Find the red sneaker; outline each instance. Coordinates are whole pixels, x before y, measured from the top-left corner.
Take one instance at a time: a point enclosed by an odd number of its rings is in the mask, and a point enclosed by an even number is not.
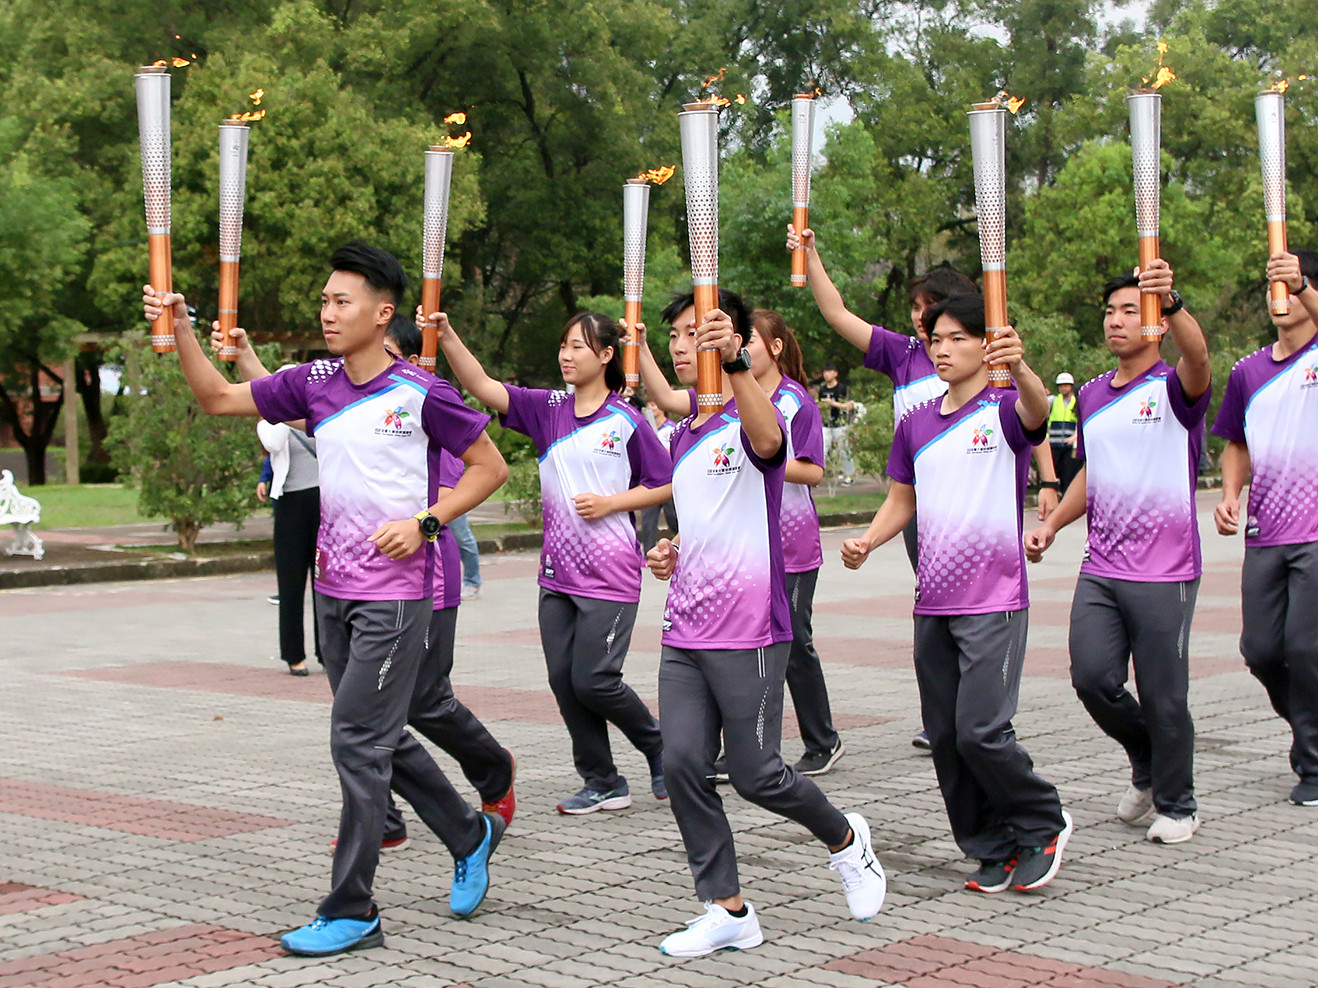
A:
[[[495,802],[482,802],[482,812],[496,814],[503,819],[506,825],[510,825],[514,817],[516,806],[516,799],[514,789],[516,770],[515,758],[510,754],[512,762],[512,779],[508,790],[505,795]]]

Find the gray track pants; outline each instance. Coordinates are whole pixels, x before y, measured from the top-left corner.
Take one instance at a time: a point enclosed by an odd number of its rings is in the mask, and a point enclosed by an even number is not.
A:
[[[924,723],[954,839],[966,856],[984,861],[1010,859],[1018,846],[1044,846],[1065,827],[1057,790],[1034,772],[1031,758],[1017,740],[1011,719],[1016,714],[1028,626],[1028,610],[977,615],[915,615],[914,657]]]
[[[1097,725],[1124,748],[1131,765],[1133,786],[1151,790],[1157,812],[1181,818],[1197,811],[1193,782],[1194,728],[1188,705],[1188,642],[1199,581],[1157,583],[1120,580],[1081,574],[1072,605],[1069,639],[1072,685]],[[1128,670],[1133,665],[1138,700],[1126,690]]]
[[[1242,576],[1243,630],[1240,647],[1250,672],[1262,683],[1276,712],[1290,723],[1293,733],[1291,768],[1304,782],[1318,783],[1318,542],[1282,546],[1246,548]]]
[[[638,605],[559,593],[540,589],[539,626],[550,686],[571,739],[576,770],[589,788],[601,791],[611,790],[622,782],[612,757],[608,726],[612,722],[650,760],[662,754],[663,744],[658,723],[646,705],[622,679],[622,670],[635,620]]]
[[[832,751],[840,740],[832,722],[827,686],[819,656],[813,644],[812,617],[813,601],[818,575],[816,570],[785,574],[793,635],[786,673],[786,680],[807,754]]]
[[[322,902],[317,913],[330,918],[366,916],[372,907],[372,886],[385,825],[386,803],[391,785],[412,804],[421,820],[441,838],[455,858],[469,855],[484,837],[483,820],[458,794],[424,748],[405,729],[431,612],[431,601],[348,601],[317,594],[317,609],[325,667],[334,694],[330,731],[331,755],[341,783],[342,806],[330,894]]]
[[[703,900],[730,898],[740,891],[733,837],[713,778],[721,732],[731,784],[742,798],[801,824],[829,847],[844,843],[850,828],[841,812],[832,806],[812,781],[783,763],[780,752],[784,680],[790,645],[782,643],[755,650],[687,650],[663,646],[659,678],[660,704],[664,746],[664,776],[699,898]]]

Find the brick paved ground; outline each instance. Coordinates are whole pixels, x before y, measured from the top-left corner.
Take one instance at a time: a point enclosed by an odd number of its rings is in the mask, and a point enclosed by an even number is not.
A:
[[[454,921],[445,907],[451,863],[436,840],[412,825],[413,845],[385,857],[376,882],[387,935],[386,947],[319,962],[280,956],[276,935],[307,920],[326,886],[339,796],[326,749],[328,688],[322,675],[296,681],[274,660],[275,609],[265,603],[273,575],[2,592],[0,597],[0,986],[357,986],[528,985],[1005,986],[1311,985],[1318,982],[1318,811],[1288,806],[1287,734],[1237,657],[1239,545],[1204,531],[1207,563],[1192,648],[1202,830],[1190,845],[1157,848],[1112,817],[1126,778],[1121,756],[1084,715],[1066,680],[1066,618],[1082,532],[1065,532],[1049,561],[1035,568],[1030,648],[1017,727],[1043,775],[1058,784],[1077,826],[1061,876],[1040,895],[977,896],[959,888],[967,869],[949,838],[930,763],[908,745],[918,721],[910,662],[909,573],[900,546],[886,548],[857,576],[836,562],[842,533],[829,533],[815,624],[849,753],[822,784],[840,806],[865,812],[890,879],[889,905],[868,925],[852,922],[824,853],[804,832],[727,794],[747,895],[760,911],[767,942],[756,950],[678,962],[661,956],[656,943],[697,911],[672,815],[648,796],[643,759],[618,740],[619,763],[638,785],[631,810],[565,820],[552,806],[575,787],[565,735],[545,688],[535,629],[532,555],[485,559],[486,596],[462,609],[456,680],[460,692],[519,756],[519,816],[494,861],[491,896],[475,918]],[[662,590],[648,578],[628,678],[653,702]]]

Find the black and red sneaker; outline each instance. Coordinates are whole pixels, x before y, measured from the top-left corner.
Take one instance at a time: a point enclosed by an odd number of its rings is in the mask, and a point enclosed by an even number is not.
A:
[[[965,882],[965,889],[990,894],[1004,891],[1012,885],[1013,872],[1018,860],[1014,857],[1007,860],[982,860],[979,869],[969,875]]]
[[[1057,873],[1061,866],[1063,851],[1073,830],[1073,822],[1069,814],[1062,810],[1065,827],[1048,845],[1041,847],[1021,848],[1018,853],[1018,861],[1012,875],[1011,887],[1017,891],[1031,891],[1047,885]]]

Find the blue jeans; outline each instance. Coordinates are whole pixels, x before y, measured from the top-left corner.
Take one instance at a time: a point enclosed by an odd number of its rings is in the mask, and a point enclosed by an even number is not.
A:
[[[462,579],[463,584],[477,587],[481,585],[479,548],[466,514],[454,519],[449,523],[449,527],[457,543],[460,555],[463,574]]]

